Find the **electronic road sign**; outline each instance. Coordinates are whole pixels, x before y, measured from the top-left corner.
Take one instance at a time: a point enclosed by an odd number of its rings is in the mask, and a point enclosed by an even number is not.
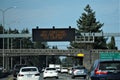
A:
[[[56,28],[54,29],[32,29],[32,37],[33,41],[74,41],[75,39],[75,29],[73,28],[59,28],[61,29],[57,28],[59,29]]]

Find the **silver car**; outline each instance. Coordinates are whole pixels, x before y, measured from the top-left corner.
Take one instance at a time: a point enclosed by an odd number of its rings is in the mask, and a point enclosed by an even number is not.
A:
[[[84,77],[84,80],[86,78],[87,74],[87,69],[83,66],[76,66],[78,67],[73,67],[72,74],[71,78],[72,76],[73,80],[75,77]]]

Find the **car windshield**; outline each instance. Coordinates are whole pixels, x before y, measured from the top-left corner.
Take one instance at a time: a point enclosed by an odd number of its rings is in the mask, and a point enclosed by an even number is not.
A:
[[[111,61],[109,62],[100,62],[100,64],[99,69],[102,70],[120,70],[120,61]]]
[[[48,68],[45,70],[57,70],[54,68]]]
[[[37,71],[37,69],[35,68],[26,68],[22,69],[22,72],[26,72],[33,71]]]

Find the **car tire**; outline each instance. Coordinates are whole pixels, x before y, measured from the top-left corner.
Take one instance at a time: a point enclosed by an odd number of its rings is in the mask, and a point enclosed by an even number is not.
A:
[[[74,75],[73,77],[72,75],[72,79],[75,79]]]
[[[13,78],[13,80],[18,80],[15,78]]]
[[[83,78],[86,79],[86,77]]]
[[[43,79],[46,79],[46,77],[43,77]]]
[[[87,79],[90,80],[91,80],[90,76],[88,76]]]
[[[59,77],[56,77],[57,80]]]
[[[86,79],[86,76],[84,76],[84,79]]]

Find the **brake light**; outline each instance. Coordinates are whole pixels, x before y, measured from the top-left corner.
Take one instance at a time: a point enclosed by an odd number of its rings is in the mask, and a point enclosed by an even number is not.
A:
[[[18,74],[19,77],[25,76],[22,74]]]
[[[104,74],[102,75],[104,75],[108,73],[109,72],[105,71],[99,70],[99,67],[100,63],[95,70],[95,74],[98,75]]]
[[[38,73],[36,74],[34,75],[36,76],[40,76],[40,74]]]
[[[105,71],[97,70],[95,72],[96,75],[107,74],[109,72]]]

